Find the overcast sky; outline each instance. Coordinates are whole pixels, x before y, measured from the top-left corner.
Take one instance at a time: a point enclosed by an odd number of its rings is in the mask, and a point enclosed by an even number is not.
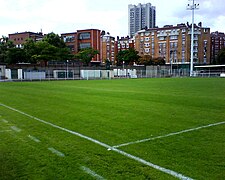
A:
[[[191,22],[191,11],[186,9],[187,4],[192,2],[185,0],[108,0],[0,0],[0,36],[4,35],[7,36],[11,33],[28,31],[35,32],[39,32],[42,30],[44,34],[53,32],[58,34],[72,32],[83,29],[88,29],[92,28],[97,29],[104,30],[114,36],[128,36],[128,4],[149,3],[156,7],[156,25],[162,27],[167,24],[174,25],[181,23]],[[212,32],[216,31],[225,32],[225,0],[194,0],[200,4],[199,9],[195,11],[195,23],[202,22],[204,27],[210,27]]]

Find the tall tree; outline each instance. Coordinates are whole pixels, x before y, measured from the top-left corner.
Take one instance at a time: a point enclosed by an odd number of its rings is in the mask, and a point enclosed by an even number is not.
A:
[[[119,53],[117,55],[118,64],[121,64],[123,61],[127,64],[134,63],[132,62],[137,62],[140,57],[138,54],[138,50],[137,52],[134,48],[129,48],[131,49],[119,51]]]
[[[45,41],[54,46],[58,48],[65,48],[66,46],[65,42],[61,39],[59,35],[52,32],[44,36],[43,41]]]
[[[140,57],[138,63],[138,64],[143,65],[147,66],[145,65],[151,65],[152,63],[152,56],[148,55],[143,55],[145,56]]]
[[[25,63],[28,62],[27,59],[24,49],[13,47],[15,48],[9,48],[7,52],[6,63],[11,64],[21,63]]]
[[[99,54],[99,51],[92,48],[87,48],[85,49],[84,49],[80,51],[76,54],[76,57],[82,61],[80,62],[82,62],[86,65],[88,65],[91,61],[93,57],[94,59],[95,55]]]
[[[30,63],[36,63],[37,61],[35,60],[38,60],[33,57],[38,54],[38,50],[36,46],[36,42],[32,39],[27,39],[26,42],[25,42],[23,47],[26,55],[29,62]]]
[[[225,64],[225,48],[224,48],[220,50],[217,57],[217,61],[216,64]]]
[[[10,41],[8,37],[2,36],[2,38],[0,38],[0,63],[6,63],[7,61],[7,52],[10,48],[14,48],[16,46],[14,46],[12,41]]]
[[[37,62],[43,61],[46,62],[52,60],[58,60],[57,53],[57,48],[54,46],[45,41],[39,41],[35,43],[35,45],[36,53],[32,55],[32,59],[33,59]]]

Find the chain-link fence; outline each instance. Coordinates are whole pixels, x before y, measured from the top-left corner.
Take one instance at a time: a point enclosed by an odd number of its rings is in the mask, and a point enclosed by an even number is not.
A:
[[[164,65],[165,66],[132,66],[120,67],[116,66],[112,67],[108,70],[103,66],[90,67],[72,66],[63,66],[41,67],[34,66],[18,67],[6,67],[5,70],[1,72],[1,81],[15,80],[16,81],[26,81],[41,80],[39,81],[48,80],[79,80],[102,79],[107,79],[130,78],[154,78],[177,77],[189,77],[190,73],[189,68],[185,68],[168,66]],[[198,71],[194,71],[194,77],[221,77],[222,72],[220,71],[214,72]]]

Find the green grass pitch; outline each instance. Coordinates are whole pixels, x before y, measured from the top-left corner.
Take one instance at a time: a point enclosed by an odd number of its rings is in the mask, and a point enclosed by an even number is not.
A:
[[[164,78],[160,79],[131,79],[109,80],[74,81],[19,82],[8,82],[0,83],[0,179],[6,180],[11,179],[133,179],[177,179],[177,177],[129,157],[127,154],[166,169],[194,179],[224,179],[225,175],[225,92],[225,79],[219,78]],[[120,153],[113,150],[109,151],[105,146],[63,130],[64,129],[84,135],[111,147],[115,146]],[[140,140],[147,140],[143,142],[133,143]],[[119,145],[129,143],[123,146]]]

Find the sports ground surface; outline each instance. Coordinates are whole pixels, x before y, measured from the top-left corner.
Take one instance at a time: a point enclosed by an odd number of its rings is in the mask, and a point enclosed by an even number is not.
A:
[[[0,83],[0,179],[137,179],[224,179],[225,173],[225,79],[213,78],[169,78],[167,79],[131,79],[109,80],[76,81],[26,82],[8,82]]]

